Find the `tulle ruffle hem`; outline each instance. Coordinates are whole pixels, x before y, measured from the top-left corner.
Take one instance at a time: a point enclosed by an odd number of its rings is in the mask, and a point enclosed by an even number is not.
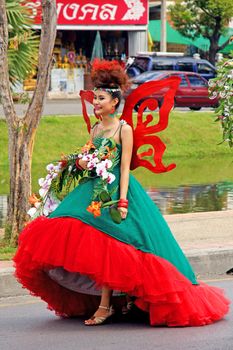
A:
[[[62,268],[67,272],[78,273],[89,277],[95,284],[96,289],[106,286],[114,290],[124,292],[137,298],[135,303],[138,308],[149,313],[150,325],[185,326],[200,326],[209,324],[222,318],[228,312],[229,302],[225,297],[221,289],[204,284],[194,285],[176,269],[173,265],[163,258],[136,249],[132,246],[121,242],[75,218],[52,218],[39,217],[30,223],[21,233],[18,250],[14,258],[15,268],[15,275],[25,288],[29,289],[31,293],[47,302],[49,309],[54,310],[56,314],[69,317],[73,316],[88,315],[98,304],[98,298],[94,295],[83,294],[60,285],[49,276],[48,272],[56,268]]]

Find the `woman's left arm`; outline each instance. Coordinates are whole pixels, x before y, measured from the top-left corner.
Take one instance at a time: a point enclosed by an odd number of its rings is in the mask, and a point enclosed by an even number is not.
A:
[[[133,142],[133,134],[131,126],[127,124],[122,126],[121,134],[122,148],[121,162],[120,189],[120,199],[126,199],[127,195],[129,180],[130,165],[132,156]],[[127,214],[127,209],[125,208],[120,208],[122,207],[118,208],[121,213],[122,218],[125,218]]]

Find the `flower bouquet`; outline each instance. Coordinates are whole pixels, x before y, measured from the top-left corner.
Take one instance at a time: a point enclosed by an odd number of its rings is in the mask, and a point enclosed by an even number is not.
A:
[[[46,165],[47,174],[45,178],[41,178],[37,181],[40,185],[39,194],[32,194],[28,200],[32,206],[28,213],[33,219],[38,216],[42,215],[47,216],[54,211],[69,192],[78,185],[81,185],[96,178],[93,194],[90,205],[87,207],[87,211],[91,213],[96,217],[101,216],[101,210],[108,208],[112,220],[117,223],[121,223],[121,217],[116,205],[119,200],[112,200],[112,195],[117,191],[118,187],[117,185],[110,190],[108,185],[115,181],[115,176],[112,172],[113,169],[120,160],[117,152],[115,140],[111,139],[102,139],[100,147],[96,148],[92,141],[88,141],[80,150],[72,154],[66,155],[62,155],[61,159],[54,164],[53,163]],[[79,162],[82,159],[87,164],[85,169],[80,167]]]

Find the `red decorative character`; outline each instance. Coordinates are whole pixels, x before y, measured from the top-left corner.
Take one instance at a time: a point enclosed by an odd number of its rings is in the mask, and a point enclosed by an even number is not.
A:
[[[158,81],[152,81],[144,83],[134,90],[126,99],[123,111],[120,119],[124,119],[132,127],[134,139],[133,152],[131,164],[131,170],[135,169],[140,166],[144,167],[155,173],[167,172],[175,168],[177,166],[173,163],[167,166],[163,164],[162,159],[166,146],[163,142],[156,134],[166,129],[168,125],[169,114],[174,105],[174,97],[181,80],[179,77],[173,77]],[[91,128],[90,119],[86,107],[86,102],[92,103],[94,95],[92,91],[86,91],[82,90],[80,93],[83,110],[83,114],[89,134]],[[158,101],[150,96],[163,90],[163,102],[158,112],[159,116],[158,121],[154,123],[153,122],[155,118],[150,113],[144,116],[143,114],[146,108],[153,112],[158,106]],[[134,126],[133,114],[134,106],[143,100],[138,111],[135,125]],[[139,150],[142,145],[148,145],[148,149],[140,154]],[[149,157],[152,159],[145,159],[145,157]]]

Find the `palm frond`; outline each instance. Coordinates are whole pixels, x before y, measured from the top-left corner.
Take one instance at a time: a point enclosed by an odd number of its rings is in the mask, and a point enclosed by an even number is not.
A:
[[[18,1],[12,0],[6,0],[6,5],[8,22],[9,26],[9,46],[8,51],[9,73],[11,82],[15,84],[19,81],[23,81],[32,71],[36,70],[38,59],[39,41],[39,37],[32,29],[32,25],[33,23],[30,17],[30,13],[28,9],[24,6],[22,0]]]

